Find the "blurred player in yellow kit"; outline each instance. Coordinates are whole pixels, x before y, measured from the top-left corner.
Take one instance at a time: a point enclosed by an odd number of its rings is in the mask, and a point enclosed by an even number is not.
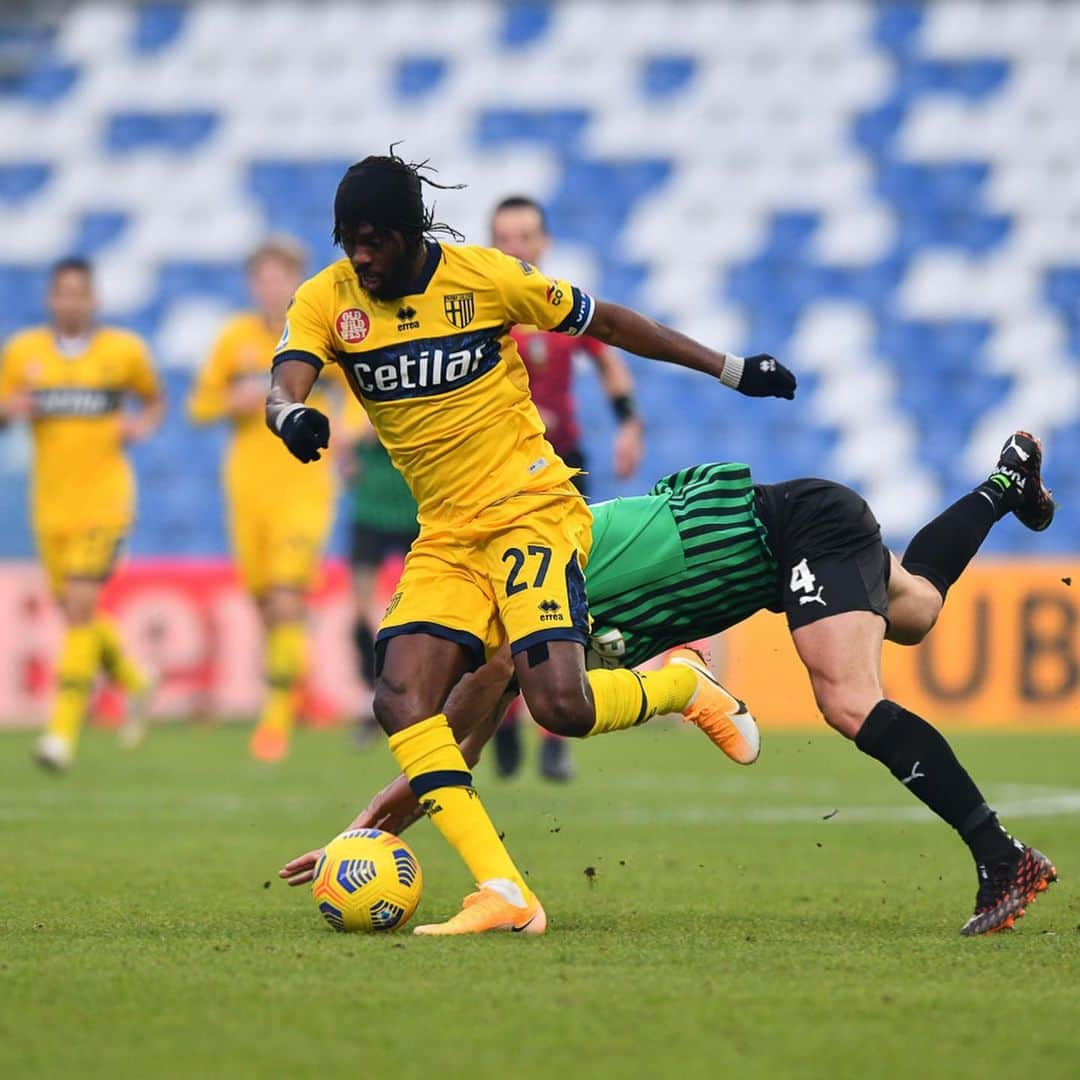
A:
[[[305,594],[314,582],[332,523],[336,487],[329,459],[306,470],[266,427],[263,416],[271,358],[284,332],[286,308],[304,273],[305,251],[288,238],[271,238],[253,253],[248,264],[248,284],[256,309],[236,314],[222,329],[195,383],[188,407],[192,420],[202,425],[227,419],[233,426],[233,440],[224,460],[223,475],[233,549],[242,581],[256,601],[266,632],[266,667],[269,689],[250,746],[253,756],[268,761],[280,760],[287,753],[306,659]],[[344,381],[328,371],[330,385]]]
[[[164,417],[164,398],[145,343],[132,332],[95,324],[96,301],[91,265],[80,258],[61,260],[53,269],[48,296],[49,324],[24,331],[12,338],[0,359],[0,423],[24,418],[31,424],[34,448],[32,518],[38,549],[53,593],[65,616],[66,630],[57,668],[57,693],[47,728],[36,745],[36,760],[59,771],[71,764],[95,681],[102,671],[129,694],[129,731],[139,731],[138,715],[144,707],[151,681],[125,653],[115,628],[97,609],[101,588],[112,572],[135,515],[135,482],[124,447],[151,435]],[[139,400],[142,408],[129,412],[124,406],[129,395]]]

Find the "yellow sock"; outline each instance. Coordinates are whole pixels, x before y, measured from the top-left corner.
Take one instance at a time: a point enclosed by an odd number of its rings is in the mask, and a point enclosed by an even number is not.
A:
[[[294,691],[303,671],[306,651],[306,636],[304,624],[298,622],[288,622],[271,627],[267,636],[267,668],[269,688],[260,723],[288,735],[293,728],[295,717]]]
[[[390,749],[428,816],[461,857],[478,883],[499,879],[509,880],[517,886],[526,900],[532,896],[495,829],[472,785],[472,778],[444,714],[438,714],[389,737]]]
[[[125,651],[116,627],[110,620],[99,615],[93,624],[99,644],[101,664],[106,674],[126,691],[130,693],[139,693],[146,689],[149,683],[147,676]]]
[[[689,667],[669,664],[659,670],[648,672],[597,669],[587,672],[593,694],[596,720],[589,736],[623,729],[640,724],[657,715],[682,711],[690,701],[697,689],[697,677]]]
[[[100,667],[100,652],[98,636],[92,623],[70,626],[66,631],[56,672],[57,690],[47,731],[75,744],[83,726],[93,685]]]

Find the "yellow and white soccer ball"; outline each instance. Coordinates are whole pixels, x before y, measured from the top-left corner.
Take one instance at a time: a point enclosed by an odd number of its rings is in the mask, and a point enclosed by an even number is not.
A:
[[[371,932],[392,930],[404,925],[416,910],[422,893],[422,875],[419,863],[409,846],[396,835],[376,829],[358,829],[344,832],[327,844],[317,865],[311,887],[312,894],[322,915],[335,930],[342,932]]]

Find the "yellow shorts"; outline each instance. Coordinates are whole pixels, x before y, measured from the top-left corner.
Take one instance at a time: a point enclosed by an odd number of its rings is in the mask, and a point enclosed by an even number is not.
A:
[[[307,590],[313,585],[328,538],[332,515],[332,506],[321,500],[317,505],[283,501],[280,505],[253,506],[233,505],[230,514],[230,532],[239,574],[246,588],[258,597],[275,587]]]
[[[467,525],[449,532],[423,528],[407,556],[401,581],[389,604],[377,637],[378,643],[403,634],[423,633],[457,642],[470,652],[477,667],[507,639],[514,654],[553,639],[587,643],[589,623],[583,571],[590,547],[592,515],[576,490],[568,483],[553,491],[516,495],[486,509]]]
[[[36,538],[39,554],[49,580],[50,587],[54,594],[59,594],[65,582],[71,578],[104,582],[111,575],[120,556],[127,533],[127,529],[90,527],[82,529],[39,531]]]

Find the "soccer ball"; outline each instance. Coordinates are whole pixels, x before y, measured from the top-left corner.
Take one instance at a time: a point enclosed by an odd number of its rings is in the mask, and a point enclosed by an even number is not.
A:
[[[328,923],[339,932],[368,932],[392,930],[405,924],[413,914],[421,898],[422,878],[420,866],[412,850],[398,836],[376,829],[359,829],[345,832],[327,844],[317,864],[311,890],[318,908]]]

